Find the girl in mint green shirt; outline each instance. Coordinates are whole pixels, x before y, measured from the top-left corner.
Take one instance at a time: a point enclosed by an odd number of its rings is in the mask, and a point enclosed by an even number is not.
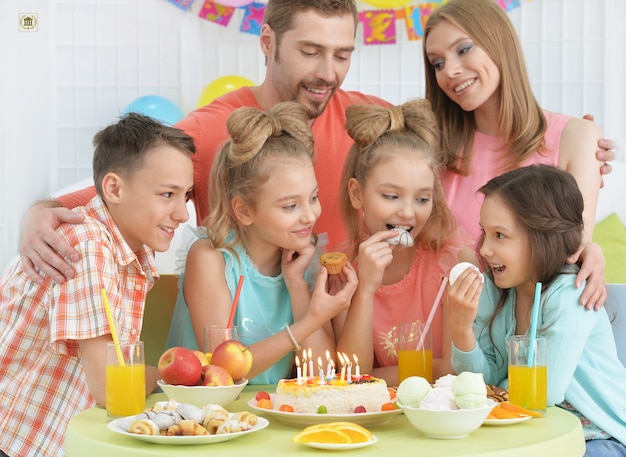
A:
[[[566,264],[566,259],[579,248],[583,227],[583,200],[574,178],[568,173],[548,165],[531,165],[507,173],[491,180],[479,190],[486,196],[479,215],[483,234],[478,245],[485,286],[477,272],[467,269],[448,290],[453,345],[452,365],[455,372],[470,371],[483,373],[486,382],[507,387],[507,340],[510,336],[528,334],[536,282],[542,282],[537,334],[546,337],[548,383],[548,405],[556,405],[572,412],[580,418],[587,443],[587,456],[626,456],[626,396],[622,395],[626,370],[618,359],[609,319],[605,310],[590,312],[578,305],[582,289],[575,288],[575,278],[579,266]]]

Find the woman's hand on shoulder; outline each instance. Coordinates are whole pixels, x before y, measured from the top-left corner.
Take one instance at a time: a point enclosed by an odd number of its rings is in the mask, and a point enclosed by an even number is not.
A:
[[[607,138],[603,138],[598,140],[597,144],[596,159],[604,164],[600,167],[600,171],[603,176],[612,173],[612,167],[609,162],[615,160],[615,152],[613,151],[616,147],[615,141]],[[583,119],[588,120],[594,123],[594,116],[590,114],[583,115]],[[602,186],[605,184],[602,182]]]
[[[603,306],[606,300],[607,296],[604,280],[604,275],[605,259],[602,250],[598,244],[593,242],[588,242],[583,244],[579,250],[573,255],[568,258],[567,262],[571,264],[581,262],[581,267],[576,278],[576,287],[580,287],[586,279],[586,284],[580,299],[580,304],[589,310],[593,309],[598,310]]]

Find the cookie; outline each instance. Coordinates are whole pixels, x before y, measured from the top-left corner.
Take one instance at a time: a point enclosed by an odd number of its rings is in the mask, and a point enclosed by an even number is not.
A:
[[[413,238],[409,232],[403,229],[398,228],[394,228],[391,230],[398,232],[397,236],[390,238],[386,240],[390,245],[399,245],[407,247],[413,246],[414,242]]]

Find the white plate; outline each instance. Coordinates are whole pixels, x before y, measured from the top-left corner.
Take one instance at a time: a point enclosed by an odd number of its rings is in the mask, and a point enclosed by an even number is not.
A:
[[[358,413],[344,414],[312,414],[288,412],[257,407],[257,400],[253,398],[248,402],[248,406],[257,411],[259,414],[267,416],[289,425],[301,427],[331,422],[344,421],[352,422],[362,426],[368,426],[384,424],[397,415],[402,413],[401,409],[386,411]],[[273,403],[275,394],[270,394],[270,398]]]
[[[374,435],[372,440],[365,442],[345,444],[312,442],[302,443],[301,444],[314,448],[329,450],[348,450],[360,448],[368,446],[377,442],[377,439]]]
[[[214,435],[190,436],[173,436],[151,435],[144,435],[129,433],[117,426],[117,422],[122,419],[118,419],[110,422],[106,426],[113,432],[139,440],[158,444],[177,445],[186,445],[209,444],[231,440],[245,435],[251,433],[261,430],[269,425],[269,421],[265,418],[259,417],[257,422],[252,429],[246,431]]]
[[[496,425],[494,426],[509,425],[514,424],[528,420],[534,418],[531,416],[524,416],[524,417],[505,419],[487,419],[486,418],[482,425]]]

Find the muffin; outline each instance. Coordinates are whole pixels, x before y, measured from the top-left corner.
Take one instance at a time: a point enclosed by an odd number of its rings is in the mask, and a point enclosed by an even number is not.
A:
[[[320,256],[320,261],[321,265],[325,267],[329,274],[338,274],[342,272],[343,268],[347,262],[347,257],[344,253],[340,252],[328,252],[330,253],[325,253]]]

